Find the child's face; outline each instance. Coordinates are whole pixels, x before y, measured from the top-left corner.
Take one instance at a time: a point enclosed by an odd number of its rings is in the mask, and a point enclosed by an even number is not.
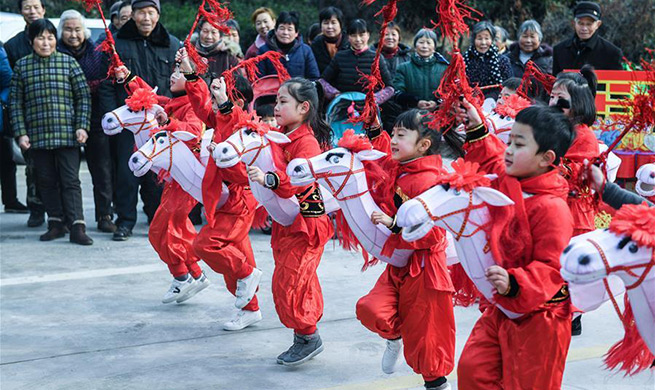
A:
[[[549,102],[549,106],[556,106],[559,99],[563,99],[571,102],[571,97],[568,91],[563,85],[557,85],[553,87],[551,94]],[[563,108],[563,112],[566,116],[570,116],[570,109],[566,108]]]
[[[180,72],[178,67],[176,67],[174,72],[173,73],[170,78],[170,91],[173,92],[183,92],[185,89],[186,80],[183,74]]]
[[[277,122],[274,116],[266,116],[261,118],[261,121],[267,124],[273,128],[277,128]]]
[[[505,153],[506,174],[522,179],[536,176],[548,171],[550,164],[544,153],[537,153],[539,146],[534,138],[532,127],[528,125],[517,122],[515,122],[511,130],[509,137],[509,143]]]
[[[505,99],[510,96],[516,94],[516,90],[510,89],[506,87],[503,87],[498,98],[497,103],[499,105],[503,104],[504,100]]]
[[[290,94],[287,86],[283,86],[278,90],[277,101],[274,109],[275,119],[278,125],[282,127],[283,126],[292,127],[301,124],[304,120],[309,110],[309,102],[299,102],[292,96]]]
[[[402,162],[409,161],[424,156],[430,145],[431,141],[427,139],[419,139],[419,132],[401,127],[397,126],[393,128],[391,143],[391,156],[394,160]]]

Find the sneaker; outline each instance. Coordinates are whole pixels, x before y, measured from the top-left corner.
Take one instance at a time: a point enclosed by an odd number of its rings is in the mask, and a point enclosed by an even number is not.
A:
[[[195,280],[192,290],[187,292],[187,294],[179,297],[176,300],[177,303],[181,303],[191,298],[201,291],[208,287],[210,283],[209,279],[205,275],[203,271],[200,277]]]
[[[245,278],[237,280],[237,288],[235,294],[236,298],[235,305],[238,309],[241,309],[247,305],[251,301],[255,294],[257,290],[262,274],[261,270],[254,268],[250,275]]]
[[[578,316],[572,320],[571,327],[571,335],[573,336],[577,336],[581,335],[582,331],[582,327],[581,320],[582,315]]]
[[[113,234],[112,240],[116,241],[127,241],[132,234],[132,230],[122,226],[121,227],[117,227],[117,229]]]
[[[402,351],[403,347],[402,339],[399,339],[393,340],[386,340],[386,348],[383,355],[381,364],[382,370],[385,374],[391,374],[395,372],[396,366]]]
[[[29,213],[29,211],[27,207],[19,201],[17,199],[16,201],[11,203],[4,206],[4,212],[7,213],[25,214]]]
[[[105,233],[112,233],[116,232],[117,228],[113,221],[112,222],[112,217],[109,215],[107,215],[102,217],[98,220],[97,227],[98,230]]]
[[[299,335],[294,333],[294,343],[287,351],[278,356],[277,363],[287,366],[296,366],[305,363],[323,351],[324,347],[318,331],[310,335]]]
[[[39,227],[45,223],[45,217],[44,213],[35,212],[31,212],[27,222],[27,226],[31,228],[35,227]]]
[[[69,239],[71,243],[88,246],[93,244],[93,240],[86,234],[86,225],[83,223],[74,223],[71,228]]]
[[[51,241],[55,239],[64,237],[66,233],[66,229],[64,225],[61,221],[55,220],[50,220],[48,223],[48,228],[47,232],[40,236],[40,241]]]
[[[162,300],[164,304],[170,303],[184,297],[191,291],[195,288],[195,282],[194,278],[187,274],[187,278],[185,281],[181,281],[174,279],[169,289],[164,296]]]
[[[262,315],[260,310],[254,311],[243,310],[239,310],[233,319],[223,324],[223,329],[227,331],[232,331],[241,330],[245,328],[262,320]]]

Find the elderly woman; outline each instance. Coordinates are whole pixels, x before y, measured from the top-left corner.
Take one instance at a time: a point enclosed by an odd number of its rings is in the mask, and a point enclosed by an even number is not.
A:
[[[321,74],[330,63],[338,51],[348,49],[350,45],[344,30],[344,20],[342,11],[338,8],[330,6],[325,8],[320,11],[319,15],[321,34],[312,41],[311,47]]]
[[[411,48],[400,41],[402,38],[402,32],[399,26],[393,22],[391,22],[388,27],[383,40],[382,54],[385,59],[392,78],[396,76],[396,71],[399,65],[407,62],[410,60]],[[375,51],[380,43],[376,42],[371,48]]]
[[[195,45],[199,54],[209,60],[208,65],[208,71],[212,78],[219,77],[226,70],[240,63],[237,58],[231,54],[225,44],[226,38],[222,36],[221,32],[206,20],[202,20],[199,24],[199,35]]]
[[[410,61],[399,65],[393,84],[396,94],[396,102],[401,105],[404,109],[415,108],[432,111],[437,107],[436,98],[433,93],[438,87],[449,63],[440,53],[436,52],[437,36],[433,30],[421,29],[415,36],[413,41],[415,52],[410,56]]]
[[[99,108],[98,88],[101,81],[105,79],[106,75],[102,70],[102,53],[96,50],[96,46],[90,39],[90,30],[86,28],[86,20],[78,11],[68,10],[61,13],[59,25],[57,50],[76,59],[83,71],[90,89],[92,102],[91,119],[91,129],[85,147],[87,164],[92,177],[97,228],[103,232],[112,233],[117,229],[112,220],[112,176],[109,138],[103,131],[101,127],[101,119],[104,113]]]
[[[466,73],[470,83],[475,84],[481,87],[492,86],[484,91],[485,98],[497,99],[500,90],[501,84],[504,80],[512,76],[510,62],[506,57],[499,55],[498,50],[494,42],[496,31],[494,26],[489,21],[483,21],[476,24],[472,29],[471,36],[473,43],[463,55],[466,66]]]
[[[551,47],[546,44],[542,43],[543,36],[540,24],[534,20],[527,20],[520,26],[517,36],[519,41],[509,46],[509,51],[505,54],[511,63],[512,75],[521,79],[525,70],[525,65],[530,59],[539,67],[541,71],[547,74],[551,74],[553,61],[553,51]]]
[[[19,60],[15,65],[10,92],[10,105],[11,122],[20,147],[25,151],[30,150],[36,170],[37,182],[48,217],[48,231],[39,237],[41,241],[48,241],[66,236],[66,225],[70,226],[70,241],[82,245],[90,245],[94,242],[86,233],[82,204],[82,196],[79,176],[80,156],[79,145],[87,141],[90,124],[91,106],[90,90],[82,70],[73,57],[56,52],[57,30],[48,19],[38,19],[29,25],[28,36],[33,48],[33,53]]]
[[[276,15],[272,9],[265,7],[258,8],[252,13],[251,18],[253,24],[258,34],[254,42],[247,50],[245,54],[245,59],[248,59],[257,56],[259,48],[265,44],[268,32],[274,28],[276,21]]]
[[[508,48],[507,45],[510,44],[509,39],[509,34],[506,29],[501,26],[495,26],[496,30],[495,43],[498,48],[499,54],[505,54]]]

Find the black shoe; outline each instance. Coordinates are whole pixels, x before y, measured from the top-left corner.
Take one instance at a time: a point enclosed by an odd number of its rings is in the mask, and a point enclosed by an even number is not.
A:
[[[188,216],[193,225],[202,225],[201,209],[201,205],[198,205],[192,209]]]
[[[114,232],[112,240],[116,241],[127,241],[132,234],[132,230],[121,226],[121,227],[117,227],[117,230]]]
[[[40,236],[40,241],[51,241],[55,239],[64,237],[66,233],[66,228],[61,221],[52,220],[48,222],[48,228],[47,232]]]
[[[573,336],[577,336],[581,335],[582,332],[581,315],[572,320],[571,327],[571,335]]]
[[[112,220],[111,216],[107,215],[102,217],[101,217],[97,225],[97,229],[102,232],[107,233],[112,233],[116,232],[117,228],[113,221]]]
[[[310,335],[302,335],[294,334],[294,343],[289,349],[277,357],[277,363],[287,366],[296,366],[304,363],[311,359],[315,356],[322,352],[324,348],[320,337],[317,330],[316,332]]]
[[[29,210],[26,206],[17,200],[16,201],[9,204],[5,205],[4,210],[5,213],[28,214]]]
[[[86,233],[86,225],[82,223],[77,223],[72,225],[69,238],[70,242],[81,245],[92,245],[93,241]]]
[[[45,223],[45,217],[44,213],[32,212],[31,212],[27,222],[27,226],[31,228],[35,227],[39,227]]]

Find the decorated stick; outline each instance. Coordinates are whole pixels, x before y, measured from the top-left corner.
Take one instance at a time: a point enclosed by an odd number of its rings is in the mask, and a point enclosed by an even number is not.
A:
[[[540,83],[548,94],[551,92],[556,79],[554,76],[542,72],[539,68],[532,60],[528,60],[519,88],[517,90],[517,95],[529,100],[528,93],[533,84],[533,79]]]
[[[97,8],[104,25],[106,39],[95,49],[105,53],[110,57],[110,64],[107,75],[107,78],[114,76],[114,69],[124,65],[119,56],[116,50],[114,37],[108,27],[102,8],[102,0],[73,0],[77,2],[83,3],[87,12],[94,8]]]
[[[208,63],[207,59],[199,55],[195,47],[190,40],[201,18],[205,20],[224,34],[229,34],[230,30],[225,24],[225,22],[233,17],[232,13],[226,6],[215,0],[203,0],[198,9],[198,12],[189,33],[184,41],[184,45],[190,58],[196,65],[198,74],[205,74],[208,68]]]
[[[236,96],[235,79],[237,71],[243,70],[248,80],[252,83],[259,78],[257,65],[262,61],[269,60],[272,64],[277,73],[280,84],[291,78],[287,70],[281,62],[283,56],[281,53],[273,51],[269,51],[258,56],[242,61],[237,65],[223,72],[221,76],[225,79],[227,92],[230,100],[235,101],[238,96]]]

